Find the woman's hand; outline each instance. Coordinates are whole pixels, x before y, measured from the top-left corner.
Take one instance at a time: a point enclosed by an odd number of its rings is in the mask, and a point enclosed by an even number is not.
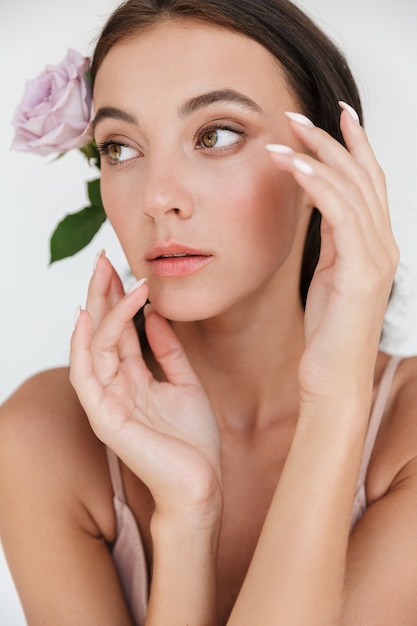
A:
[[[156,380],[144,361],[132,317],[147,300],[147,284],[140,281],[125,295],[119,278],[107,259],[100,255],[89,288],[86,310],[80,311],[71,342],[71,381],[87,414],[92,427],[98,438],[111,448],[148,487],[155,501],[156,513],[192,515],[205,517],[204,523],[218,524],[221,508],[220,444],[217,424],[207,397],[169,323],[152,310],[146,318],[146,332],[151,349],[166,378],[165,383]]]
[[[322,214],[321,253],[308,295],[305,314],[305,350],[300,364],[299,375],[301,399],[307,401],[317,399],[371,393],[375,361],[384,317],[398,261],[398,251],[391,229],[384,176],[369,145],[365,132],[358,122],[355,112],[342,103],[341,128],[347,149],[300,114],[289,114],[294,135],[316,157],[305,154],[279,154],[272,157],[281,168],[291,171],[311,201],[310,206],[318,208]]]
[[[308,294],[305,315],[305,349],[299,365],[300,412],[293,440],[246,578],[229,622],[230,626],[255,623],[276,624],[278,615],[280,623],[319,625],[339,623],[346,565],[346,554],[352,507],[369,416],[375,363],[383,320],[398,260],[398,252],[391,232],[384,179],[363,130],[349,111],[342,111],[341,126],[347,149],[299,114],[291,115],[294,135],[306,148],[306,153],[295,154],[283,146],[271,147],[272,157],[280,169],[290,172],[305,191],[310,207],[317,207],[323,215],[321,255]]]

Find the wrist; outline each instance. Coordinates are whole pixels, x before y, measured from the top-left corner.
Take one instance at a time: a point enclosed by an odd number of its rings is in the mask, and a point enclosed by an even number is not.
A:
[[[156,528],[158,524],[164,525],[178,524],[182,527],[199,530],[212,528],[216,529],[220,524],[223,512],[223,496],[221,478],[213,475],[203,480],[194,480],[193,484],[185,487],[181,483],[181,488],[175,488],[161,494],[154,494],[155,507],[152,521]]]
[[[146,623],[158,625],[164,624],[192,624],[200,626],[217,623],[216,577],[218,548],[221,520],[221,513],[199,509],[175,510],[155,510],[151,520],[151,530],[153,553],[153,572],[151,590]]]
[[[163,506],[156,503],[150,526],[152,537],[161,535],[162,536],[169,534],[187,535],[187,533],[193,535],[194,533],[200,537],[205,536],[208,538],[218,536],[220,529],[223,511],[223,500],[220,492],[206,500],[191,504],[178,501],[178,505]]]
[[[307,420],[312,420],[316,423],[329,421],[342,426],[343,422],[351,428],[356,424],[360,428],[368,422],[370,410],[372,402],[372,388],[370,385],[367,389],[355,390],[336,393],[333,395],[311,397],[301,394],[299,408],[299,421]]]

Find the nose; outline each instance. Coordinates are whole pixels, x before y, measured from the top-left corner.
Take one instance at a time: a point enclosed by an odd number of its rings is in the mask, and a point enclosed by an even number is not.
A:
[[[152,159],[148,158],[144,173],[141,197],[144,216],[153,221],[159,221],[175,215],[182,219],[188,219],[194,212],[194,203],[192,191],[189,183],[190,173],[185,164],[174,158],[156,156]]]

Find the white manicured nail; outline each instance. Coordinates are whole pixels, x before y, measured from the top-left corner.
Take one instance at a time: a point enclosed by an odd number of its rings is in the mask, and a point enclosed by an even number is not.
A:
[[[340,107],[348,112],[354,121],[358,124],[360,124],[360,120],[358,115],[355,109],[350,105],[343,101],[339,101],[338,103]]]
[[[132,284],[126,293],[128,295],[143,285],[147,280],[147,278],[145,277]]]
[[[312,175],[314,172],[313,168],[307,163],[304,161],[300,159],[295,158],[293,161],[294,166],[296,169],[304,174],[308,175]]]
[[[73,325],[74,323],[74,328],[76,328],[78,320],[80,316],[81,311],[81,307],[82,306],[78,305],[75,312],[74,316],[74,320]]]
[[[314,127],[313,123],[309,118],[304,115],[300,113],[292,112],[285,112],[285,115],[291,120],[302,126],[307,127]]]
[[[97,266],[98,261],[101,256],[105,256],[105,250],[103,249],[97,253],[93,264],[93,274]]]
[[[267,144],[265,147],[268,151],[273,153],[286,155],[284,154],[292,154],[294,153],[293,149],[288,146],[279,144]]]

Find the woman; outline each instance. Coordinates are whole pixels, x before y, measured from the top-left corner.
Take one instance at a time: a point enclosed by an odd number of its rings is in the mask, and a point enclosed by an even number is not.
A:
[[[205,2],[130,0],[112,15],[98,43],[93,64],[95,118],[93,131],[102,156],[102,195],[109,218],[121,242],[137,282],[127,295],[105,254],[98,254],[85,308],[77,312],[71,352],[71,387],[66,369],[44,373],[28,382],[1,407],[1,534],[29,624],[277,624],[414,624],[417,612],[413,581],[417,574],[414,556],[417,489],[415,359],[400,362],[377,350],[398,257],[390,226],[384,179],[361,126],[359,97],[343,57],[294,5],[281,0]],[[145,326],[140,347],[132,317],[148,301]]]

